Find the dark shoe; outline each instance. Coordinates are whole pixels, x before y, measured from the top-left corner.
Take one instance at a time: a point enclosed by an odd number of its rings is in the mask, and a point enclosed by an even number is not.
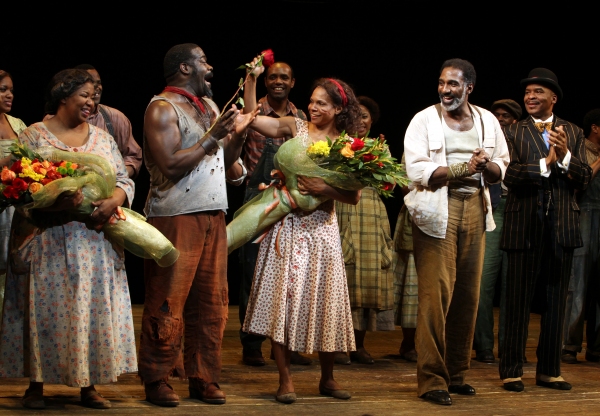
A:
[[[448,392],[444,390],[433,390],[427,392],[420,396],[420,398],[433,403],[441,405],[452,405],[452,400]]]
[[[418,355],[416,351],[415,349],[405,352],[400,351],[400,358],[410,362],[417,362]]]
[[[546,382],[541,380],[536,380],[536,385],[538,386],[545,387],[558,390],[571,390],[572,387],[571,384],[565,381]]]
[[[260,349],[243,349],[243,364],[250,366],[264,366],[266,363]]]
[[[475,389],[471,386],[468,384],[465,384],[461,385],[449,385],[448,389],[449,393],[464,395],[475,395],[476,393]]]
[[[515,381],[503,383],[503,385],[504,389],[509,391],[516,392],[520,392],[524,391],[524,384],[519,380],[520,381]]]
[[[224,392],[222,391],[217,383],[208,383],[199,378],[195,378],[189,377],[189,390],[190,398],[197,399],[209,404],[226,404],[226,397]]]
[[[600,355],[596,354],[598,353],[593,353],[586,351],[585,357],[586,361],[593,362],[600,362]]]
[[[111,404],[109,400],[106,399],[102,396],[95,390],[91,390],[81,396],[81,404],[86,407],[96,409],[106,409],[111,408]]]
[[[336,364],[347,365],[351,365],[351,360],[349,356],[345,353],[343,352],[337,352],[335,353],[334,362]]]
[[[365,348],[360,348],[356,351],[354,351],[350,352],[350,360],[352,361],[356,361],[361,364],[374,364],[374,360],[366,350]]]
[[[24,395],[21,400],[23,407],[31,409],[45,409],[45,402],[43,396],[43,391],[40,391],[27,389]]]
[[[579,362],[577,359],[577,353],[574,351],[566,350],[562,350],[561,361],[566,364],[575,364]]]
[[[488,349],[489,350],[478,351],[476,355],[476,360],[480,362],[487,363],[494,363],[495,361],[495,357],[493,353],[493,351]]]
[[[291,364],[298,365],[309,365],[312,363],[312,359],[308,357],[302,356],[299,352],[295,351],[291,351],[291,358],[290,360]]]
[[[171,386],[167,384],[165,380],[158,380],[158,381],[146,384],[145,385],[146,400],[156,405],[166,407],[174,407],[179,405],[179,397],[173,390]]]
[[[288,393],[280,395],[276,395],[275,397],[278,402],[286,404],[290,404],[294,403],[297,399],[296,393],[294,392],[290,392],[292,393]]]
[[[339,399],[346,400],[350,399],[351,397],[351,393],[346,390],[339,389],[337,390],[333,390],[320,385],[319,386],[319,391],[321,395],[328,396]]]

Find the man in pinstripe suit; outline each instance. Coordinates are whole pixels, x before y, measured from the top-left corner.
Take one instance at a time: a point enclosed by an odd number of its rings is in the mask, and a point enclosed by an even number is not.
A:
[[[582,246],[579,221],[579,208],[574,196],[576,190],[585,190],[591,178],[591,169],[586,162],[584,136],[581,128],[553,114],[553,107],[563,95],[554,72],[544,68],[535,68],[520,82],[524,90],[524,103],[529,117],[504,129],[511,160],[503,181],[509,190],[506,206],[503,232],[500,247],[508,253],[507,298],[504,342],[501,346],[500,376],[507,391],[523,391],[522,368],[531,304],[538,278],[544,291],[545,304],[541,320],[540,336],[537,350],[536,385],[561,390],[570,390],[572,386],[561,377],[561,340],[566,298],[574,248]]]

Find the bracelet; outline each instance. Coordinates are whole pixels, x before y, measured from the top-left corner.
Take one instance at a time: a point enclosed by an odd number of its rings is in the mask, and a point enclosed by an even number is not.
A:
[[[467,162],[462,162],[460,163],[455,163],[448,166],[447,178],[448,180],[457,179],[465,177],[470,176],[470,172],[469,171]]]
[[[213,137],[212,136],[208,136],[205,140],[200,143],[200,145],[204,150],[206,154],[210,153],[218,144],[217,140]]]

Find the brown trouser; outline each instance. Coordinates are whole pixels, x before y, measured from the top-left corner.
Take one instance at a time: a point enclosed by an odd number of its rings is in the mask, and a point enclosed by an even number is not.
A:
[[[152,260],[144,260],[145,297],[139,355],[139,377],[147,384],[174,375],[181,377],[198,377],[208,382],[218,382],[221,370],[221,345],[228,314],[227,256],[227,243],[225,217],[223,211],[210,211],[169,217],[149,217],[149,222],[166,236],[180,252],[180,258],[171,266],[162,268]],[[182,336],[185,336],[183,364],[181,351]]]
[[[469,367],[477,311],[485,241],[485,220],[481,195],[479,191],[467,198],[450,195],[448,199],[448,222],[445,239],[435,238],[424,233],[413,224],[414,257],[419,281],[418,290],[418,307],[416,341],[418,356],[417,366],[418,392],[419,397],[430,390],[447,390],[449,384],[458,385],[464,384],[464,376]]]

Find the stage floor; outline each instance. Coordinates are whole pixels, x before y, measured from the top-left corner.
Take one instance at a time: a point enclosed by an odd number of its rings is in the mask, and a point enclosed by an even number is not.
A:
[[[335,379],[354,396],[348,402],[318,395],[319,369],[316,353],[311,356],[315,361],[311,366],[291,366],[298,400],[293,405],[283,405],[274,400],[278,377],[275,363],[268,359],[271,345],[264,343],[263,352],[268,361],[265,367],[249,367],[241,364],[241,350],[238,334],[238,306],[230,306],[230,313],[223,344],[223,370],[220,385],[227,395],[227,405],[209,405],[199,401],[188,399],[187,383],[173,378],[170,383],[182,399],[177,408],[161,408],[146,402],[143,387],[135,374],[122,375],[116,384],[97,386],[97,390],[112,402],[113,408],[109,410],[92,410],[79,405],[78,389],[59,385],[47,385],[45,389],[47,408],[37,414],[77,414],[100,413],[113,415],[148,414],[195,414],[208,412],[212,415],[417,415],[423,414],[534,415],[600,414],[600,364],[586,362],[582,353],[577,356],[582,363],[562,366],[563,377],[573,385],[572,391],[558,391],[535,386],[535,349],[539,332],[539,315],[532,314],[527,349],[528,362],[524,368],[525,392],[513,393],[503,390],[498,375],[497,364],[484,364],[473,360],[466,381],[477,389],[477,395],[468,397],[453,395],[453,406],[439,406],[424,401],[416,396],[416,365],[399,358],[398,351],[402,336],[401,331],[367,333],[365,345],[375,360],[375,365],[335,365]],[[26,378],[0,379],[0,414],[34,414],[31,410],[22,408],[19,400],[29,384]],[[139,340],[142,305],[134,305],[135,330]]]

